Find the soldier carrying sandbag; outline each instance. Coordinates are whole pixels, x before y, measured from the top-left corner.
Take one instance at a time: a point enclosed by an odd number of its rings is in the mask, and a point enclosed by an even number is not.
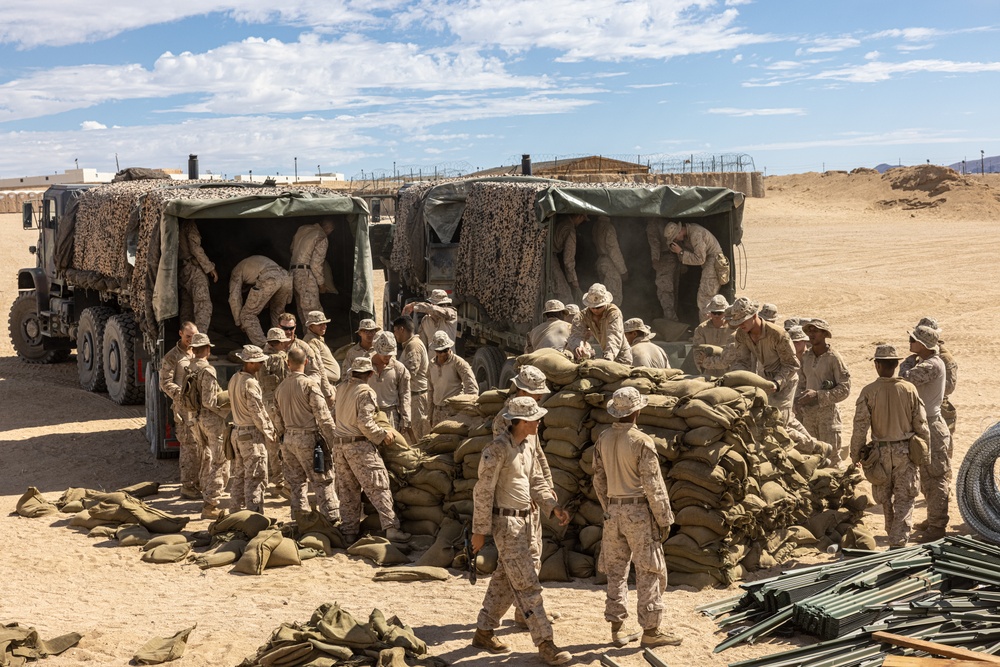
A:
[[[543,314],[545,321],[533,328],[528,334],[525,346],[524,353],[530,353],[541,349],[550,348],[561,350],[565,348],[572,328],[571,321],[567,321],[568,312],[567,308],[562,301],[552,299],[545,302]]]
[[[268,480],[268,465],[267,442],[277,440],[272,421],[265,408],[260,385],[255,375],[267,358],[262,349],[253,345],[245,345],[236,355],[242,362],[242,369],[233,375],[228,384],[228,389],[234,425],[232,436],[235,458],[233,462],[231,495],[233,512],[244,508],[263,514],[265,490]]]
[[[264,333],[260,325],[259,316],[265,307],[269,307],[271,326],[279,326],[279,316],[292,298],[292,279],[289,273],[268,257],[260,255],[254,255],[241,260],[231,271],[229,290],[229,303],[234,321],[244,332],[255,346],[262,347],[266,342]],[[244,289],[249,290],[244,303],[243,296]]]
[[[641,318],[631,318],[624,322],[623,330],[632,352],[634,366],[665,369],[670,367],[669,359],[663,349],[650,341],[656,336],[649,326],[645,324]]]
[[[432,425],[456,415],[457,411],[448,406],[447,399],[462,394],[478,394],[478,385],[470,364],[454,353],[454,341],[444,332],[437,332],[431,344],[435,356],[429,365],[428,374],[429,389],[432,406],[432,414],[430,422]]]
[[[586,343],[592,335],[601,349],[603,359],[631,365],[633,361],[630,346],[624,335],[623,316],[621,310],[612,303],[613,297],[603,284],[594,283],[582,299],[585,307],[574,321],[566,347],[573,352],[577,359],[585,358],[591,354]]]

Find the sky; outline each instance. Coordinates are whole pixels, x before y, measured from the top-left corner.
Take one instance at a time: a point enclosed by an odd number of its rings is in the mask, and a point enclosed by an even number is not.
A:
[[[396,170],[475,169],[511,164],[528,152],[537,160],[590,154],[668,164],[715,155],[746,155],[754,168],[769,175],[888,164],[952,163],[1000,153],[1000,4],[997,0],[804,2],[800,0],[272,0],[174,0],[162,3],[61,0],[3,0],[0,13],[0,178],[62,172],[76,166],[114,172],[117,165],[186,169],[188,153],[198,154],[203,174],[305,174],[340,172],[349,178]]]

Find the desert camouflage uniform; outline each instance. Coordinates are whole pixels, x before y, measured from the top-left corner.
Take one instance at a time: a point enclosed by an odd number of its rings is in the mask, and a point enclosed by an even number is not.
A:
[[[182,350],[178,345],[165,354],[162,360],[159,373],[159,389],[171,399],[174,416],[176,437],[179,445],[179,466],[180,480],[183,487],[194,489],[199,487],[201,456],[194,430],[196,415],[180,409],[178,401],[182,388],[183,373],[178,374],[182,367],[186,367],[193,359],[193,353],[190,349]]]
[[[573,350],[593,335],[601,349],[603,359],[631,365],[633,361],[630,346],[624,335],[624,323],[621,311],[613,302],[607,306],[599,320],[594,317],[589,308],[582,309],[579,317],[574,320],[569,338],[567,342],[567,349]]]
[[[957,412],[949,397],[954,391],[957,385],[958,365],[952,354],[944,348],[943,342],[939,340],[939,355],[944,363],[946,372],[945,395],[941,407],[942,416],[945,420],[951,434],[954,435],[957,421]]]
[[[332,352],[324,339],[310,330],[308,330],[301,340],[309,345],[322,368],[326,381],[331,387],[335,387],[339,382],[341,378],[341,367],[334,357]]]
[[[319,294],[320,287],[333,287],[325,285],[324,268],[329,242],[327,236],[320,223],[300,226],[294,235],[291,247],[291,274],[296,303],[300,322],[304,322],[308,312],[322,309]]]
[[[927,518],[929,530],[944,529],[948,526],[951,482],[952,477],[951,460],[953,449],[950,432],[940,412],[941,404],[945,394],[946,376],[945,364],[938,353],[924,360],[912,354],[900,363],[899,376],[913,383],[924,405],[930,434],[929,440],[930,462],[920,467],[920,486],[927,505]]]
[[[684,250],[680,255],[679,259],[682,264],[692,266],[701,266],[701,275],[697,297],[699,315],[703,320],[708,315],[705,309],[712,298],[718,291],[721,284],[716,265],[717,256],[722,252],[719,242],[711,232],[702,226],[692,223],[685,223],[686,236],[682,245]]]
[[[596,268],[602,282],[613,296],[615,303],[623,303],[622,277],[629,271],[621,251],[616,230],[612,223],[605,216],[600,216],[596,221],[593,231],[593,237],[596,248],[599,254],[596,263]]]
[[[333,462],[329,462],[329,471],[316,473],[313,466],[313,453],[320,433],[329,444],[334,441],[334,423],[325,399],[315,382],[301,372],[290,372],[275,393],[276,409],[275,430],[279,437],[283,436],[281,446],[285,478],[291,489],[291,503],[293,518],[311,511],[308,495],[309,489],[314,493],[321,513],[335,524],[340,520],[339,503],[335,486]]]
[[[201,408],[197,422],[206,451],[205,462],[202,472],[202,490],[204,503],[209,506],[216,507],[220,504],[221,498],[230,477],[230,462],[225,458],[224,441],[226,425],[230,415],[229,406],[219,406],[218,395],[221,389],[218,382],[216,369],[206,362],[206,367],[199,371],[198,383],[201,402]]]
[[[655,283],[658,297],[665,319],[677,321],[676,304],[676,293],[680,266],[676,255],[669,250],[669,245],[665,243],[663,235],[665,223],[659,220],[651,220],[647,225],[646,230],[655,277]]]
[[[473,534],[493,535],[499,554],[498,566],[491,578],[477,622],[478,629],[491,631],[499,627],[502,618],[512,604],[516,604],[524,617],[535,646],[553,638],[552,626],[544,609],[541,586],[536,569],[537,558],[533,554],[534,548],[533,527],[529,515],[533,503],[548,516],[557,505],[556,496],[544,479],[538,459],[536,438],[530,435],[515,446],[509,432],[502,434],[483,450],[474,491]],[[523,516],[503,516],[493,513],[494,508],[520,511]]]
[[[429,432],[429,418],[430,408],[428,382],[428,351],[419,336],[414,335],[406,342],[401,345],[399,360],[410,374],[411,408],[411,429],[413,436],[417,439],[421,438]]]
[[[241,370],[230,379],[228,386],[234,426],[232,435],[235,458],[233,462],[231,495],[233,510],[246,509],[262,513],[264,508],[264,495],[268,480],[268,456],[266,442],[277,440],[272,421],[264,406],[260,385],[254,376]]]
[[[263,347],[267,342],[259,320],[259,314],[266,307],[270,308],[271,326],[278,327],[278,318],[292,298],[292,278],[288,273],[269,258],[259,255],[254,255],[244,259],[233,268],[230,279],[229,292],[229,302],[235,323],[244,331],[254,345]],[[244,286],[250,286],[245,302],[241,301]]]
[[[182,408],[179,411],[185,425],[185,430],[191,444],[182,466],[188,471],[184,474],[193,475],[193,481],[191,485],[181,484],[191,489],[202,491],[202,482],[207,460],[207,444],[203,438],[198,425],[198,411],[192,411]],[[183,359],[178,362],[174,379],[177,385],[183,389],[186,383],[188,375],[196,372],[205,365],[209,365],[207,360],[199,360],[193,357]]]
[[[542,349],[549,348],[564,350],[572,328],[571,324],[559,318],[551,318],[535,327],[528,333],[525,349],[526,354]]]
[[[549,289],[550,297],[567,303],[575,302],[574,290],[579,291],[579,280],[576,273],[577,228],[568,217],[563,217],[557,222],[553,231],[552,244],[553,255],[549,275]]]
[[[428,384],[432,410],[430,426],[455,416],[459,413],[448,406],[446,399],[461,394],[479,394],[478,385],[470,365],[452,350],[447,361],[439,365],[436,359],[432,360],[428,367]]]
[[[662,594],[666,586],[667,572],[659,534],[667,534],[674,518],[652,439],[632,424],[618,422],[602,433],[595,445],[594,458],[594,490],[605,511],[604,525],[600,556],[600,570],[607,574],[608,580],[605,619],[610,622],[624,622],[628,616],[628,576],[630,563],[635,563],[638,622],[645,631],[660,627],[663,607]],[[624,499],[639,499],[639,503],[621,504]]]
[[[207,332],[210,327],[213,306],[210,295],[208,274],[215,270],[215,265],[208,258],[201,245],[201,235],[195,223],[189,220],[182,220],[179,225],[178,246],[178,254],[181,294],[181,320],[193,320],[200,332]]]
[[[413,312],[424,314],[419,325],[418,334],[425,346],[429,349],[435,333],[443,330],[453,342],[457,339],[457,309],[448,305],[435,305],[428,302],[415,302],[413,306]]]
[[[342,368],[346,370],[342,373],[341,380],[341,384],[346,384],[350,377],[350,370],[353,360],[366,355],[370,357],[374,356],[374,348],[364,349],[358,341],[350,347],[347,351]]]
[[[909,459],[909,440],[914,435],[927,439],[929,435],[924,406],[912,384],[898,377],[880,378],[862,389],[857,401],[850,449],[851,459],[858,464],[865,456],[866,439],[870,429],[873,443],[878,449],[878,464],[889,473],[887,483],[872,486],[874,499],[882,505],[890,544],[894,546],[906,545],[912,527],[912,511],[917,492],[917,468]]]
[[[399,522],[393,508],[393,501],[390,491],[388,472],[376,448],[377,444],[384,442],[388,432],[375,423],[374,416],[377,410],[375,392],[369,385],[351,376],[347,383],[340,388],[336,405],[336,421],[334,439],[331,445],[334,454],[336,489],[340,501],[343,524],[342,531],[347,535],[357,535],[362,517],[362,491],[378,513],[382,529],[399,528]]]
[[[810,435],[833,446],[831,461],[838,463],[843,457],[841,434],[842,428],[841,415],[837,404],[847,398],[850,392],[850,374],[840,354],[830,346],[827,351],[818,357],[810,348],[803,355],[801,361],[801,373],[806,383],[799,385],[800,390],[815,390],[817,394],[817,404],[798,406],[801,411],[801,421]],[[828,390],[823,388],[824,382],[833,384]]]
[[[263,404],[273,424],[278,417],[275,393],[278,387],[288,374],[287,361],[287,351],[278,351],[269,345],[264,349],[269,358],[262,365],[256,376],[260,386]],[[285,484],[280,439],[266,441],[268,460],[268,478],[271,483],[279,487]]]
[[[638,366],[663,369],[670,368],[669,358],[662,348],[648,340],[640,339],[630,346],[633,359],[633,365]]]
[[[400,431],[404,431],[409,428],[411,421],[411,385],[409,372],[403,364],[393,356],[381,372],[373,361],[374,374],[369,378],[368,383],[375,391],[378,409],[385,413],[392,427]]]
[[[693,335],[693,346],[710,345],[723,349],[723,354],[712,356],[707,355],[698,350],[694,352],[696,365],[702,373],[719,375],[728,370],[724,352],[727,346],[732,343],[734,330],[725,325],[721,327],[716,327],[709,318],[695,328]]]

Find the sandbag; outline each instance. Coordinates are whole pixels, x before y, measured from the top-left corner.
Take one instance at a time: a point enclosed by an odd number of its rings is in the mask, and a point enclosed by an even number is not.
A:
[[[170,637],[164,638],[153,638],[141,647],[133,656],[133,660],[136,664],[143,665],[159,664],[179,659],[183,656],[186,648],[186,643],[191,633],[196,627],[195,625],[178,632]]]
[[[578,542],[584,554],[593,555],[595,547],[599,544],[602,538],[603,527],[594,525],[588,525],[580,530],[578,537]]]
[[[313,532],[302,535],[297,542],[301,549],[311,549],[322,552],[327,556],[332,555],[334,550],[329,537],[321,533]]]
[[[453,418],[439,422],[433,426],[433,433],[444,434],[454,434],[466,437],[470,428],[470,424],[463,420]],[[460,415],[462,418],[466,415]]]
[[[671,396],[678,398],[684,398],[692,396],[715,385],[711,383],[700,379],[686,378],[688,379],[675,379],[664,382],[658,385],[657,393],[662,395]]]
[[[581,467],[579,460],[575,458],[566,458],[550,454],[546,454],[546,458],[551,470],[559,469],[557,470],[568,472],[579,480],[581,480],[586,476]],[[563,487],[570,491],[570,487]]]
[[[175,563],[185,559],[191,553],[191,545],[186,541],[179,543],[161,544],[150,550],[144,551],[141,557],[142,561],[156,564]]]
[[[443,493],[439,496],[414,486],[408,486],[400,489],[393,494],[393,498],[396,503],[407,506],[435,506],[440,504]]]
[[[506,390],[496,389],[491,389],[480,393],[477,399],[477,404],[481,406],[492,404],[504,404],[508,397],[508,393]]]
[[[416,446],[423,452],[434,455],[439,454],[451,454],[457,449],[463,439],[462,435],[431,433],[417,442]]]
[[[485,436],[481,436],[471,437],[461,442],[459,446],[453,453],[453,458],[456,463],[462,463],[465,457],[471,454],[481,453],[484,448],[493,442],[493,438],[492,434]]]
[[[605,384],[603,388],[604,392],[614,392],[621,388],[631,387],[636,389],[642,394],[651,394],[657,390],[658,385],[655,381],[642,377],[630,377]]]
[[[702,461],[709,465],[714,466],[718,465],[731,446],[724,442],[720,441],[716,441],[702,446],[692,446],[686,447],[681,455],[681,458],[688,459],[694,459]]]
[[[552,409],[562,407],[568,407],[572,408],[583,409],[588,407],[583,393],[576,391],[570,391],[565,390],[556,392],[549,396],[541,405],[547,409]]]
[[[567,570],[566,556],[564,548],[559,548],[556,552],[543,561],[538,577],[540,582],[567,582],[572,580]]]
[[[421,459],[420,468],[424,469],[439,470],[451,475],[455,474],[459,466],[454,460],[452,453],[445,453]]]
[[[640,366],[636,366],[632,368],[630,376],[634,378],[646,378],[658,383],[669,381],[678,376],[683,374],[682,369],[670,368],[653,368]]]
[[[362,650],[372,647],[378,642],[378,638],[372,630],[368,623],[360,623],[348,612],[335,603],[331,604],[327,603],[318,608],[311,619],[310,624],[316,626],[325,638],[334,644]]]
[[[684,534],[696,545],[701,549],[719,540],[719,535],[707,527],[692,525],[679,526],[679,534]]]
[[[637,422],[641,427],[650,426],[663,429],[678,431],[687,431],[689,427],[685,419],[678,417],[661,417],[654,414],[648,414],[643,409],[637,418]]]
[[[105,539],[114,539],[116,535],[117,529],[115,526],[109,525],[105,525],[101,526],[97,526],[88,532],[87,537],[94,539],[104,538]]]
[[[108,521],[97,519],[91,516],[89,510],[82,510],[74,515],[70,520],[69,526],[74,527],[84,528],[89,531],[90,530],[97,526],[104,525],[109,525],[113,523]]]
[[[416,521],[403,521],[401,525],[403,531],[412,535],[416,535],[435,536],[438,530],[438,525],[436,522],[427,520],[418,520]]]
[[[578,478],[571,473],[560,469],[552,469],[551,471],[554,485],[563,489],[571,493],[579,493],[579,485]]]
[[[692,397],[693,399],[700,400],[711,406],[722,404],[729,404],[738,402],[742,400],[742,394],[735,390],[724,386],[719,386],[706,389],[699,392]]]
[[[604,383],[596,378],[590,377],[585,378],[580,378],[564,386],[564,390],[572,392],[581,393],[585,394],[589,392],[594,392],[603,388]]]
[[[685,586],[693,588],[697,590],[702,590],[715,587],[721,585],[717,578],[706,572],[692,573],[684,572],[680,572],[673,569],[668,569],[667,581],[669,586],[676,587],[681,586]]]
[[[66,505],[79,503],[82,505],[82,500],[87,497],[87,489],[71,487],[66,490],[54,504],[64,512],[67,513],[72,513],[64,508]]]
[[[200,569],[206,569],[224,566],[234,563],[241,557],[245,550],[248,543],[246,540],[234,539],[219,545],[213,550],[203,554],[195,555],[193,559]]]
[[[484,575],[493,574],[498,566],[499,558],[498,550],[495,543],[489,541],[475,556],[477,572]]]
[[[119,504],[103,501],[89,509],[90,515],[94,518],[115,523],[135,523],[138,518]]]
[[[727,429],[731,427],[731,420],[725,415],[716,410],[703,401],[696,399],[689,400],[680,402],[674,409],[674,415],[687,419],[694,417],[703,417],[711,420],[720,426]]]
[[[718,466],[711,466],[701,461],[692,459],[681,459],[674,463],[668,474],[669,479],[678,479],[690,481],[710,491],[721,494],[725,489],[726,475],[724,470]]]
[[[135,498],[142,498],[158,494],[159,488],[159,482],[151,481],[144,482],[140,482],[124,488],[119,489],[120,492],[125,493]]]
[[[683,437],[684,444],[693,447],[703,447],[715,443],[720,440],[725,432],[725,429],[717,427],[705,426],[687,431]]]
[[[482,417],[478,405],[478,394],[459,394],[445,399],[446,405],[451,409],[459,413],[462,417],[459,421],[469,418]]]
[[[452,577],[447,570],[442,567],[418,566],[412,566],[394,567],[377,571],[373,577],[373,581],[380,582],[445,581]]]
[[[608,360],[602,359],[591,359],[583,362],[579,365],[579,375],[582,377],[588,377],[595,378],[605,383],[614,382],[629,377],[632,371],[631,366]]]
[[[544,441],[557,440],[562,440],[571,443],[578,448],[582,447],[584,444],[590,440],[590,428],[582,427],[571,428],[546,426],[542,435]]]
[[[419,489],[438,497],[443,497],[450,493],[452,489],[452,480],[451,476],[441,471],[425,469],[419,469],[408,476],[407,481],[410,486]]]
[[[45,499],[36,487],[29,487],[26,491],[18,500],[16,504],[16,512],[20,515],[29,518],[35,518],[59,513],[59,508],[54,504]]]
[[[377,537],[364,537],[348,547],[346,552],[350,555],[360,557],[379,565],[389,565],[409,563],[409,559],[394,545],[385,538]]]
[[[719,380],[719,384],[724,387],[748,386],[761,389],[766,391],[772,389],[774,385],[772,382],[757,374],[750,371],[740,370],[736,370],[725,373]]]
[[[565,458],[579,458],[580,452],[580,448],[572,443],[559,439],[546,439],[543,451],[548,455],[559,456]]]
[[[679,510],[676,515],[675,523],[682,526],[690,525],[695,526],[702,526],[711,530],[721,537],[727,536],[730,532],[727,524],[725,515],[721,511],[697,506],[690,506]]]
[[[569,576],[574,579],[588,578],[594,576],[596,568],[594,559],[592,556],[574,551],[568,551],[566,554],[566,566]]]
[[[138,521],[152,533],[162,533],[167,534],[176,533],[184,529],[190,518],[174,516],[145,504],[141,501],[126,494],[122,502],[122,507],[132,513]]]
[[[578,377],[578,365],[569,359],[566,353],[550,348],[544,348],[535,352],[521,355],[517,359],[518,367],[529,365],[539,368],[551,384],[560,386],[572,383]]]
[[[136,546],[143,546],[147,544],[152,537],[148,530],[139,524],[124,524],[117,528],[115,536],[119,542],[119,546],[125,547]]]
[[[583,424],[587,419],[590,408],[581,408],[561,407],[550,410],[543,418],[543,422],[546,428],[566,428],[577,431],[583,427]]]
[[[183,544],[188,542],[187,538],[181,534],[165,534],[149,539],[142,547],[142,551],[150,551],[160,546],[169,545],[174,545]]]
[[[447,567],[451,566],[457,552],[463,531],[463,527],[461,523],[449,517],[445,517],[442,521],[435,540],[431,546],[414,564],[418,566],[424,566]]]
[[[266,569],[294,565],[301,565],[301,559],[296,542],[292,538],[284,537],[277,546],[273,548],[269,556],[265,565]]]
[[[474,511],[474,504],[472,500],[453,501],[445,502],[442,507],[444,512],[448,514],[463,516],[471,516]]]
[[[580,505],[576,513],[584,519],[585,525],[598,526],[603,526],[604,510],[598,502],[588,500]]]
[[[445,515],[442,508],[438,505],[432,506],[416,506],[414,505],[398,511],[398,515],[404,520],[411,521],[430,521],[439,526]]]
[[[278,546],[284,538],[280,530],[261,530],[247,545],[242,555],[234,567],[232,571],[252,575],[259,575],[263,573],[272,550]]]

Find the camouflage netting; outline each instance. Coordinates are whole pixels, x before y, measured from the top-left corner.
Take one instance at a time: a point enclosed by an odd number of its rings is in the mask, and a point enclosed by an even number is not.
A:
[[[604,514],[592,487],[594,441],[614,420],[604,408],[615,388],[631,385],[650,397],[639,417],[640,429],[654,438],[677,523],[664,545],[670,584],[703,587],[731,584],[749,572],[835,545],[874,544],[859,522],[870,500],[858,487],[861,475],[822,467],[820,457],[800,454],[789,437],[778,412],[767,405],[766,394],[754,385],[754,374],[731,373],[713,381],[682,375],[678,371],[628,367],[601,360],[576,364],[557,351],[545,350],[518,359],[543,369],[555,391],[543,404],[548,410],[540,435],[560,501],[574,517],[567,528],[546,519],[541,580],[561,581],[595,575]],[[493,440],[491,426],[507,395],[495,389],[480,396],[457,397],[449,401],[462,410],[461,418],[440,423],[417,445],[429,456],[411,476],[411,485],[395,495],[405,530],[418,534],[435,534],[440,526],[439,541],[454,544],[454,531],[444,538],[451,517],[469,521],[481,450]],[[441,566],[457,553],[443,544],[433,553],[438,562],[423,558],[420,564]],[[479,567],[488,572],[496,563],[487,549]],[[460,554],[451,565],[462,567]]]
[[[424,230],[422,223],[423,218],[419,210],[425,193],[440,183],[420,183],[408,187],[399,194],[390,261],[392,269],[399,272],[406,284],[414,289],[423,281],[418,278],[419,267],[414,267],[414,257],[418,264],[422,264]]]
[[[530,322],[534,319],[538,296],[542,293],[541,281],[544,275],[546,229],[537,223],[535,211],[536,194],[550,186],[544,183],[499,183],[485,182],[474,185],[469,192],[460,246],[456,263],[455,288],[459,294],[476,299],[491,319],[521,323]]]

